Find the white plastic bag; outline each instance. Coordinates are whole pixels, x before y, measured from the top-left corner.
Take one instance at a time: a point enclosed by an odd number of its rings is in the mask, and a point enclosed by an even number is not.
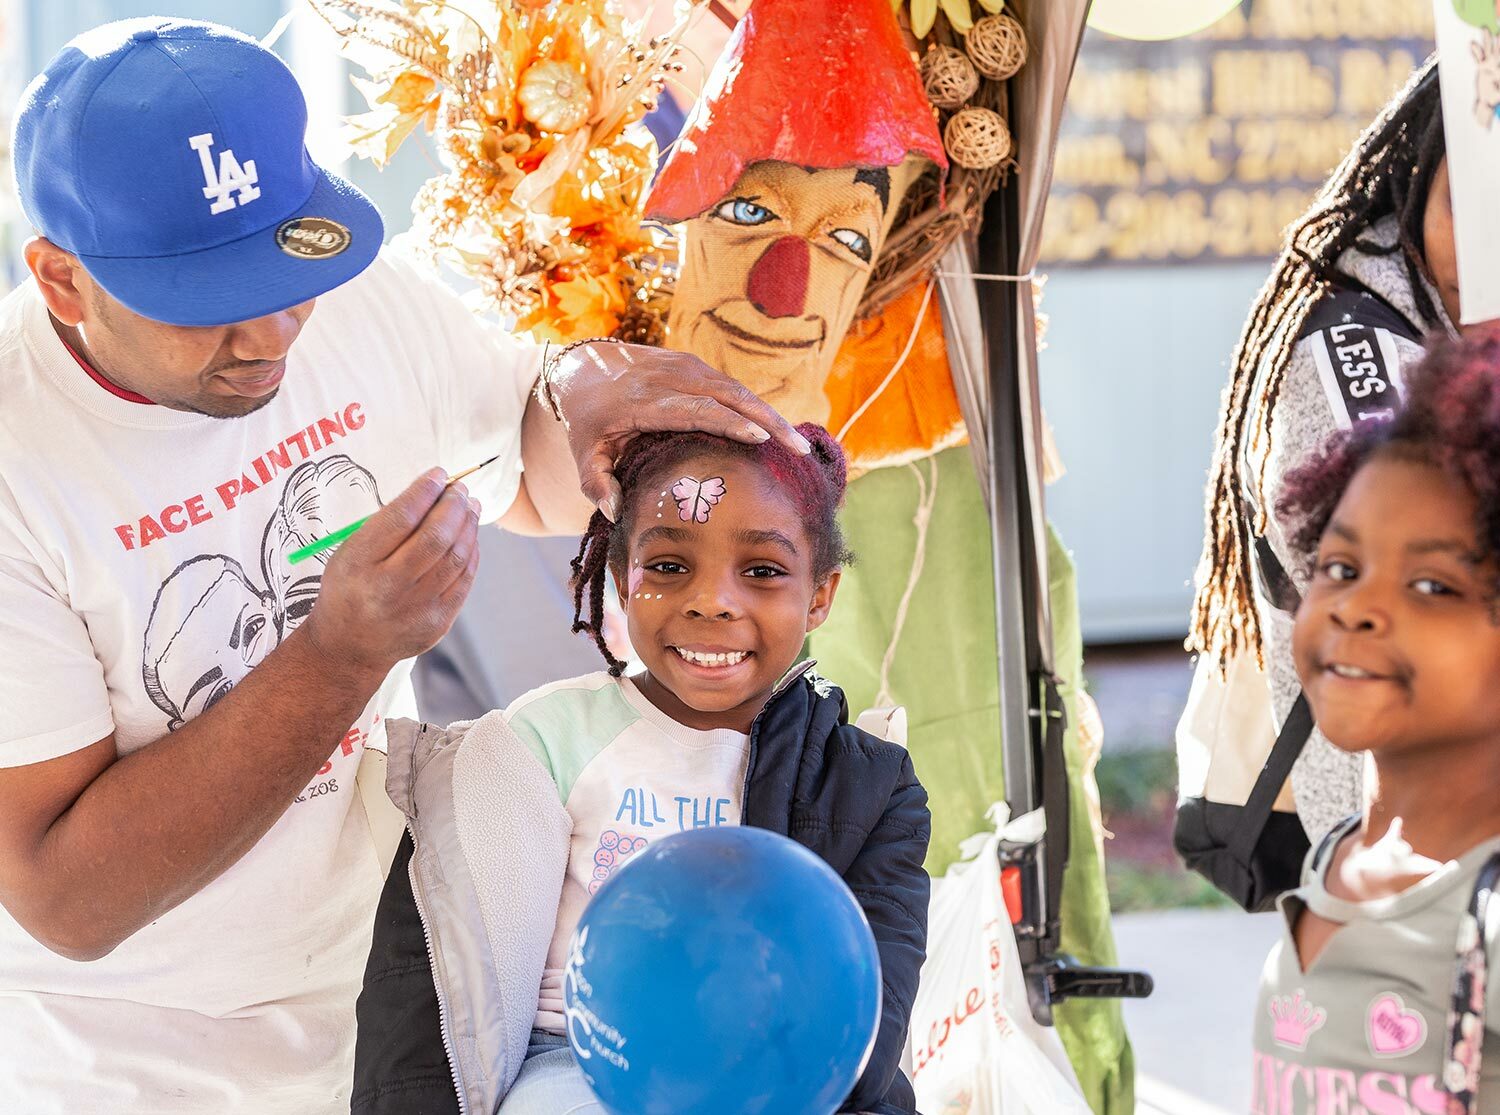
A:
[[[1014,935],[1002,895],[998,855],[999,831],[974,839],[964,851],[979,850],[935,882],[929,920],[928,954],[912,1013],[907,1064],[920,1111],[927,1115],[1091,1115],[1056,1031],[1036,1024],[1030,1013]],[[1031,814],[1006,828],[1004,806],[995,806],[991,814],[1010,840],[1038,827],[1041,816]]]

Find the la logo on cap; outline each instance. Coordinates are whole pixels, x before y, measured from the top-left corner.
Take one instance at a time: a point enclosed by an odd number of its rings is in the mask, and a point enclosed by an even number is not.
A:
[[[191,137],[188,144],[198,152],[205,178],[203,197],[214,200],[209,212],[216,214],[236,208],[236,200],[230,195],[238,190],[238,205],[244,205],[262,196],[257,186],[259,178],[254,160],[247,160],[242,168],[231,149],[226,148],[219,155],[219,164],[216,172],[210,152],[214,142],[212,133],[204,133]]]
[[[12,156],[21,204],[32,226],[60,248],[75,254],[97,284],[134,313],[168,325],[200,327],[249,321],[305,303],[353,279],[378,257],[384,228],[375,207],[354,185],[315,163],[306,150],[307,107],[296,78],[277,55],[249,36],[217,24],[154,16],[95,27],[64,47],[28,87],[16,116]],[[142,152],[148,153],[150,173],[142,173]]]

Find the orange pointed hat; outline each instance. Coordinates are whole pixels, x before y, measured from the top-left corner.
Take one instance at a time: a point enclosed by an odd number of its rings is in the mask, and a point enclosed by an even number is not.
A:
[[[658,175],[647,202],[646,216],[671,223],[691,219],[724,197],[748,165],[772,159],[814,169],[897,166],[910,154],[923,155],[944,169],[947,163],[933,112],[888,0],[754,0],[727,44],[675,148]]]

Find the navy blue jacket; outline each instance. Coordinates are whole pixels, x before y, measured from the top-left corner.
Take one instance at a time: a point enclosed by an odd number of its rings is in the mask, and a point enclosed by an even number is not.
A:
[[[927,796],[903,747],[877,739],[847,723],[847,705],[840,690],[802,678],[774,696],[752,726],[743,823],[786,835],[820,856],[842,876],[863,909],[873,931],[882,964],[883,1008],[877,1039],[866,1068],[840,1110],[885,1115],[915,1115],[915,1093],[899,1067],[925,949],[930,882],[923,866],[931,832]],[[378,908],[373,944],[358,1005],[354,1088],[351,1105],[353,1115],[439,1115],[458,1111],[453,1082],[442,1043],[437,1002],[422,932],[406,868],[412,851],[409,835],[401,844]]]

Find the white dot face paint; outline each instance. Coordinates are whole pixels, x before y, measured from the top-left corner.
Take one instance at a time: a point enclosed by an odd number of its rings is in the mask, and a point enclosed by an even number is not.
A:
[[[722,501],[727,493],[727,487],[722,477],[714,477],[704,480],[685,475],[672,486],[671,492],[677,504],[679,519],[684,522],[707,523],[713,507]]]

